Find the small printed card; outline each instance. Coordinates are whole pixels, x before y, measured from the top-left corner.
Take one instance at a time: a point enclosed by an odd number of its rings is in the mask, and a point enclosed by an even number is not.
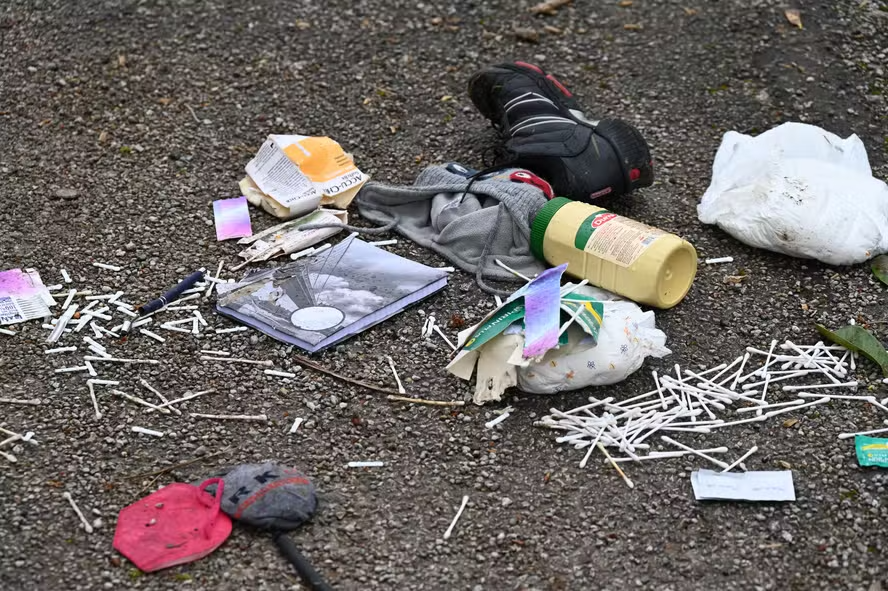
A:
[[[243,196],[238,198],[226,199],[213,201],[213,205],[216,233],[218,241],[252,236],[252,231],[247,199]]]
[[[737,473],[730,473],[716,472],[709,470],[700,470],[691,473],[691,481],[695,496],[697,500],[733,500],[756,501],[796,501],[791,471],[752,471]]]

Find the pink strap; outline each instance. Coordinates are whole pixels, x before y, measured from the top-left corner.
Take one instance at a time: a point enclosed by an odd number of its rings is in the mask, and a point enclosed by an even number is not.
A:
[[[220,478],[213,478],[205,481],[199,485],[195,491],[195,496],[206,506],[215,509],[209,513],[201,529],[205,538],[209,538],[214,527],[217,518],[221,510],[221,502],[224,489],[224,481]],[[215,497],[209,494],[205,489],[213,484],[217,485]]]

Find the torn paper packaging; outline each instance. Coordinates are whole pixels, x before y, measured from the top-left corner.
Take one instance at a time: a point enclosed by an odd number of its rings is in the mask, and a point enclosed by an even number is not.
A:
[[[332,205],[340,209],[346,209],[361,187],[369,178],[356,167],[350,155],[346,154],[338,143],[328,137],[313,137],[297,135],[271,135],[246,167],[247,176],[240,183],[240,189],[251,203],[264,209],[277,217],[287,219],[308,213],[321,205]]]
[[[346,211],[320,209],[309,214],[283,223],[238,241],[239,244],[251,245],[238,254],[247,261],[265,261],[275,257],[282,256],[307,248],[342,231],[340,227],[330,227],[301,230],[303,226],[319,224],[348,224],[348,215]]]
[[[38,272],[33,269],[14,269],[0,272],[0,325],[7,325],[50,316],[49,307],[54,306],[55,302],[42,281]]]
[[[755,501],[796,501],[791,471],[752,471],[739,473],[725,472],[717,472],[709,470],[700,470],[691,473],[691,481],[696,500],[732,500]]]
[[[320,255],[310,257],[279,267],[251,272],[237,283],[218,284],[217,289],[220,293],[217,308],[219,312],[251,326],[279,340],[296,345],[310,352],[324,349],[391,317],[410,305],[433,294],[447,285],[447,273],[404,258],[357,239],[352,236]]]
[[[888,439],[876,438],[859,435],[855,437],[855,445],[856,453],[859,465],[864,466],[871,466],[888,467]]]

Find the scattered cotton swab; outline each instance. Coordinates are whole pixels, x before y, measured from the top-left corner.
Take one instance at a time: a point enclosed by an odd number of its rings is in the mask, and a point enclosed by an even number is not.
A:
[[[165,408],[170,407],[175,404],[188,401],[201,396],[215,392],[214,389],[207,390],[198,392],[192,394],[188,394],[180,398],[169,401],[157,406],[160,408]],[[147,413],[153,412],[154,409],[150,408],[145,410],[146,414]]]
[[[219,279],[224,266],[224,259],[219,261],[219,264],[214,278],[205,277],[210,280],[211,285],[207,290],[204,296],[204,300],[209,300],[216,283],[221,281]]]
[[[615,461],[605,448],[600,441],[596,445],[600,451],[604,454],[606,458],[622,478],[629,488],[634,488],[634,484]]]
[[[447,400],[430,400],[411,397],[388,395],[386,399],[390,400],[432,406],[464,406],[465,402],[461,400],[455,400],[451,401]]]
[[[710,456],[702,452],[689,447],[667,436],[661,436],[661,440],[676,446],[707,460],[723,468],[728,468],[728,464]]]
[[[502,263],[499,259],[495,259],[495,264],[514,275],[523,280],[529,283],[531,279],[515,270]]]
[[[722,472],[727,472],[740,464],[742,467],[742,462],[758,450],[758,447],[754,445],[752,448],[734,462],[732,463],[722,470]]]
[[[845,388],[852,388],[856,389],[858,385],[858,381],[852,381],[848,382],[835,384],[825,384],[803,385],[787,385],[782,388],[785,391],[794,391],[811,389],[834,388],[844,387]]]
[[[142,328],[138,330],[140,333],[157,341],[164,344],[166,339],[155,333],[147,329]]]
[[[735,390],[738,384],[738,382],[742,374],[744,367],[749,359],[751,354],[747,351],[744,355],[742,361],[738,370],[735,378],[729,390]]]
[[[438,334],[454,352],[457,350],[456,344],[455,346],[442,331],[437,324],[432,324],[432,330]]]
[[[171,411],[167,408],[163,408],[136,396],[123,392],[119,390],[112,390],[112,393],[122,397],[135,403],[149,408],[154,410],[158,410],[165,414],[170,414]]]
[[[144,379],[140,379],[140,383],[144,388],[148,390],[154,394],[160,399],[163,404],[168,404],[169,400],[159,391],[153,387]],[[181,411],[174,407],[169,407],[172,412],[178,415],[181,415]]]
[[[90,534],[94,531],[93,527],[88,521],[83,514],[77,505],[72,496],[69,492],[65,491],[63,494],[63,496],[69,503],[77,515],[81,522],[85,531]]]
[[[618,457],[612,460],[618,463],[644,461],[651,460],[680,458],[690,454],[682,449],[681,451],[670,451],[666,452],[660,451],[651,451],[648,455],[642,456],[624,458]],[[713,453],[727,453],[729,448],[723,447],[697,450],[708,454]],[[608,463],[607,458],[603,462]]]
[[[105,346],[99,343],[90,337],[86,336],[87,337],[83,337],[83,341],[89,345],[104,352],[106,350]]]
[[[160,364],[160,361],[147,359],[114,358],[114,357],[105,358],[96,356],[85,356],[84,359],[89,361],[110,362],[128,364],[149,364],[156,365]]]
[[[133,432],[148,435],[159,438],[164,436],[164,433],[159,431],[149,429],[138,426],[134,426],[130,428]]]
[[[309,256],[315,256],[333,247],[331,243],[326,243],[321,246],[314,249],[313,248],[313,252],[309,253]]]
[[[436,317],[434,314],[430,314],[427,319],[423,326],[421,335],[425,338],[430,338],[434,333],[434,328],[436,325]]]
[[[271,367],[275,364],[270,360],[255,360],[227,357],[221,357],[201,356],[200,359],[204,361],[213,361],[229,363],[237,363],[250,364]]]
[[[450,538],[457,523],[466,507],[469,500],[469,495],[464,495],[460,506],[455,516],[450,525],[445,532],[443,538],[445,540]]]
[[[77,304],[73,304],[66,308],[64,312],[56,324],[46,342],[53,343],[57,342],[65,330],[67,324],[75,314],[78,308]]]
[[[375,467],[383,467],[385,462],[379,461],[352,461],[347,463],[347,467],[352,468]]]
[[[485,424],[485,428],[490,429],[501,423],[507,419],[510,415],[510,410],[504,410],[501,414]]]
[[[838,437],[840,439],[845,439],[853,437],[860,435],[868,435],[881,433],[888,432],[888,428],[882,428],[862,432],[844,433],[839,434]]]
[[[94,388],[95,380],[87,380],[88,391],[94,410],[94,415],[97,420],[102,419],[102,414],[100,409],[98,403]]]
[[[396,369],[394,363],[393,359],[387,355],[386,358],[388,362],[390,368],[394,376],[397,386],[398,392],[401,394],[406,394],[406,391],[403,386],[401,382]]]
[[[41,405],[42,401],[39,399],[20,399],[0,398],[0,403],[8,404],[29,405],[34,406]]]
[[[242,326],[238,326],[240,327],[235,327],[223,329],[215,329],[215,334],[224,334],[237,332],[246,331],[248,327]]]
[[[63,347],[45,350],[43,354],[56,354],[60,353],[73,352],[77,351],[77,346],[69,346],[67,347]]]
[[[53,371],[56,373],[69,373],[86,371],[87,372],[89,371],[89,367],[85,365],[84,366],[68,367],[56,369]]]
[[[77,289],[70,289],[65,300],[61,307],[62,310],[66,310],[71,304],[77,292]]]
[[[297,377],[295,373],[266,369],[263,374],[267,375],[286,378],[292,378]]]
[[[747,407],[740,408],[736,409],[736,412],[741,413],[756,411],[760,409],[764,409],[777,408],[781,407],[799,405],[804,403],[804,400],[800,399],[796,399],[790,401],[770,404],[761,406]]]
[[[300,251],[290,254],[290,259],[294,261],[312,254],[315,252],[315,248],[310,247]]]

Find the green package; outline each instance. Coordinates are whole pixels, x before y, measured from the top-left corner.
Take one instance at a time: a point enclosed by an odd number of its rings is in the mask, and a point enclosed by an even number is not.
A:
[[[888,467],[888,439],[868,437],[859,435],[855,437],[855,447],[859,465],[864,466],[869,466]]]

